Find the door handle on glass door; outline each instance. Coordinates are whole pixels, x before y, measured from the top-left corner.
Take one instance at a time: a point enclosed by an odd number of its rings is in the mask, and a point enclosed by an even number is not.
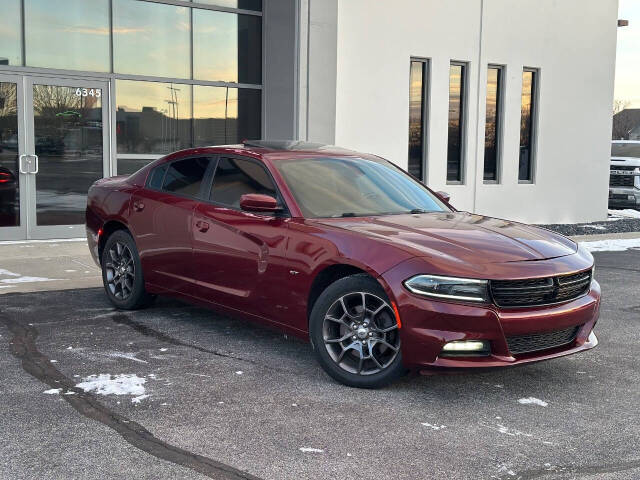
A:
[[[139,201],[134,201],[133,207],[135,211],[140,212],[143,210],[144,210],[145,206],[143,202]]]
[[[210,227],[208,223],[203,221],[198,220],[197,222],[196,220],[196,228],[201,232],[207,232],[209,228]]]

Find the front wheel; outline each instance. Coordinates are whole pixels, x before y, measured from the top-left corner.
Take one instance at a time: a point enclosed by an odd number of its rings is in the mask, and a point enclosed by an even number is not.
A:
[[[350,386],[362,388],[376,388],[388,384],[403,374],[405,370],[402,364],[400,346],[400,335],[396,317],[385,292],[377,281],[367,275],[355,275],[338,280],[327,288],[319,297],[312,311],[310,321],[310,336],[319,362],[325,371],[336,380]]]
[[[154,298],[145,291],[142,268],[135,242],[129,233],[123,230],[118,230],[108,237],[103,250],[101,261],[103,282],[105,290],[109,299],[117,308],[129,310],[140,308],[149,304]]]

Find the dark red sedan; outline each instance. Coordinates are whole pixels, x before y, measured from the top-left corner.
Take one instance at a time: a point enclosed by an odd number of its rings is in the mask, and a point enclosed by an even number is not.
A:
[[[599,316],[600,287],[593,277],[593,257],[571,240],[543,229],[454,210],[445,194],[433,192],[388,161],[375,156],[323,146],[290,142],[256,142],[239,146],[200,148],[178,152],[156,161],[131,176],[99,180],[88,191],[87,228],[90,251],[102,268],[105,291],[118,308],[133,309],[146,305],[157,294],[172,295],[273,326],[310,341],[321,365],[331,377],[350,386],[373,387],[383,385],[409,369],[420,370],[436,367],[489,367],[514,365],[562,356],[592,348],[598,343],[592,330]]]

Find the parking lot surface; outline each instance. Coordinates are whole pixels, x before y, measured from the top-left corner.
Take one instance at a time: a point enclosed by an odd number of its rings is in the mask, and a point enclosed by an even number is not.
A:
[[[262,327],[168,299],[159,299],[152,308],[135,312],[115,312],[99,288],[0,295],[0,376],[2,380],[0,426],[0,479],[150,479],[167,478],[354,479],[359,478],[446,479],[640,479],[640,250],[596,254],[596,277],[604,290],[601,318],[596,330],[601,345],[589,352],[517,368],[422,377],[411,375],[384,389],[370,391],[347,388],[332,381],[318,366],[308,345]]]

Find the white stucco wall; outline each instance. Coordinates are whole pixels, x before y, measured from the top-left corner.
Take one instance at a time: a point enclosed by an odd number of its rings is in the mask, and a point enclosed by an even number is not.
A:
[[[456,208],[494,216],[535,223],[592,221],[606,218],[610,141],[616,38],[617,0],[410,0],[396,1],[338,0],[338,23],[335,144],[381,155],[403,167],[407,167],[409,62],[411,56],[431,59],[430,94],[428,109],[427,182],[433,189],[448,191]],[[467,94],[465,185],[446,185],[446,166],[449,64],[451,60],[469,61]],[[506,65],[501,185],[485,185],[482,181],[486,70],[488,64]],[[523,66],[540,68],[537,148],[534,184],[517,184],[521,82]]]

